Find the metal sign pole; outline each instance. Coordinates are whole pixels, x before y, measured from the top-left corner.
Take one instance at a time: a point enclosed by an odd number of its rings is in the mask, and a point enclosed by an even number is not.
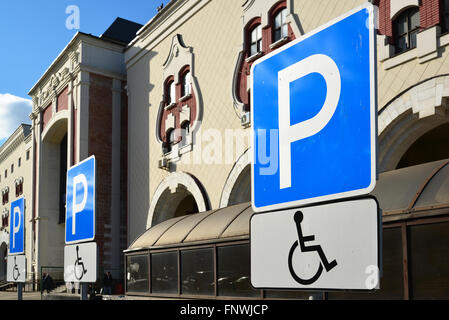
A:
[[[17,283],[18,301],[19,300],[23,300],[22,297],[22,292],[23,284],[21,283]]]
[[[87,295],[88,284],[86,283],[80,283],[81,293],[81,300],[88,300],[88,293]]]

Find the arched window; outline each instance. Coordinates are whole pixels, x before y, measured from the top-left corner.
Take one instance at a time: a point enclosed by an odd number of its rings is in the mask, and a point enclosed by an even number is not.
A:
[[[262,51],[262,28],[260,24],[259,24],[253,28],[250,33],[250,37],[251,41],[250,46],[250,56],[252,56]]]
[[[393,22],[394,33],[395,47],[396,53],[400,53],[405,51],[409,49],[415,48],[417,43],[417,33],[419,32],[420,22],[420,16],[418,7],[414,7],[409,9],[408,9],[399,15]]]
[[[186,72],[185,72],[182,77],[182,97],[187,96],[191,94],[191,75],[190,70]]]
[[[286,20],[287,14],[287,9],[285,8],[281,10],[274,16],[273,42],[274,42],[278,41],[288,36],[288,25]]]

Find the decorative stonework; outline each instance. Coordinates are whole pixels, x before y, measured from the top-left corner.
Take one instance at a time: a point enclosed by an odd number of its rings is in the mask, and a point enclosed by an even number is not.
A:
[[[232,90],[231,94],[234,108],[237,115],[240,119],[249,111],[249,100],[248,93],[250,89],[250,70],[252,63],[259,58],[301,35],[298,17],[294,14],[291,2],[291,0],[275,1],[277,0],[244,0],[242,4],[242,33],[240,49],[236,56],[231,88]],[[271,42],[272,32],[272,13],[278,8],[286,7],[287,11],[286,21],[289,26],[288,36],[275,43]],[[262,25],[262,52],[250,57],[247,48],[246,39],[248,30],[255,20]]]
[[[160,183],[155,192],[152,198],[149,210],[148,212],[146,229],[151,227],[155,217],[155,213],[156,207],[159,203],[164,192],[168,190],[171,194],[175,194],[180,186],[184,187],[194,198],[198,208],[198,211],[201,212],[205,211],[209,209],[208,199],[206,199],[202,191],[202,188],[198,182],[189,174],[182,172],[174,172],[169,175]]]
[[[181,35],[178,34],[173,37],[169,53],[163,67],[163,78],[166,82],[164,83],[161,101],[159,107],[156,126],[156,139],[161,145],[163,153],[163,157],[171,161],[178,161],[182,154],[192,150],[192,146],[193,136],[199,128],[202,112],[202,108],[199,89],[197,80],[195,76],[193,49],[184,45]],[[173,79],[176,89],[175,102],[171,103],[167,101],[167,79]],[[190,80],[189,84],[192,91],[189,94],[182,96],[182,90],[181,86],[182,76],[185,72],[190,72]],[[170,143],[167,134],[170,130],[174,130],[175,139],[172,143],[168,152],[164,147]],[[189,124],[189,129],[183,134],[181,127],[186,120]],[[180,140],[185,139],[185,141]]]
[[[440,76],[423,82],[407,90],[397,97],[379,112],[378,121],[379,146],[378,159],[379,172],[382,172],[395,169],[402,156],[415,141],[421,136],[432,129],[449,122],[449,76]]]

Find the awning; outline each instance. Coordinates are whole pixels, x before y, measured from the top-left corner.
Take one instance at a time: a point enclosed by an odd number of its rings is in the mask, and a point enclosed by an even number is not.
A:
[[[131,245],[125,252],[141,250],[222,242],[249,238],[249,221],[253,211],[249,202],[219,209],[173,218],[165,221],[148,229],[137,239]],[[399,216],[407,214],[436,209],[449,213],[449,159],[447,159],[387,172],[380,174],[375,189],[371,194],[377,198],[382,209],[384,217]]]

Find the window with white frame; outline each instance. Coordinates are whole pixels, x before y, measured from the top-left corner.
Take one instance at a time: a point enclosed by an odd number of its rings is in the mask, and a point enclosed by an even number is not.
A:
[[[251,40],[250,49],[250,56],[252,56],[262,51],[262,28],[260,24],[259,24],[252,29],[250,35]]]
[[[393,21],[394,35],[395,49],[396,53],[400,53],[405,51],[409,49],[415,48],[417,44],[417,33],[419,32],[420,24],[420,15],[418,7],[414,7],[406,10],[402,13]]]
[[[188,72],[185,72],[182,78],[182,97],[187,96],[191,94],[191,75],[190,71],[186,71]]]
[[[287,14],[287,10],[288,9],[284,8],[277,13],[274,18],[273,40],[273,42],[279,41],[280,40],[288,36],[288,31]]]

